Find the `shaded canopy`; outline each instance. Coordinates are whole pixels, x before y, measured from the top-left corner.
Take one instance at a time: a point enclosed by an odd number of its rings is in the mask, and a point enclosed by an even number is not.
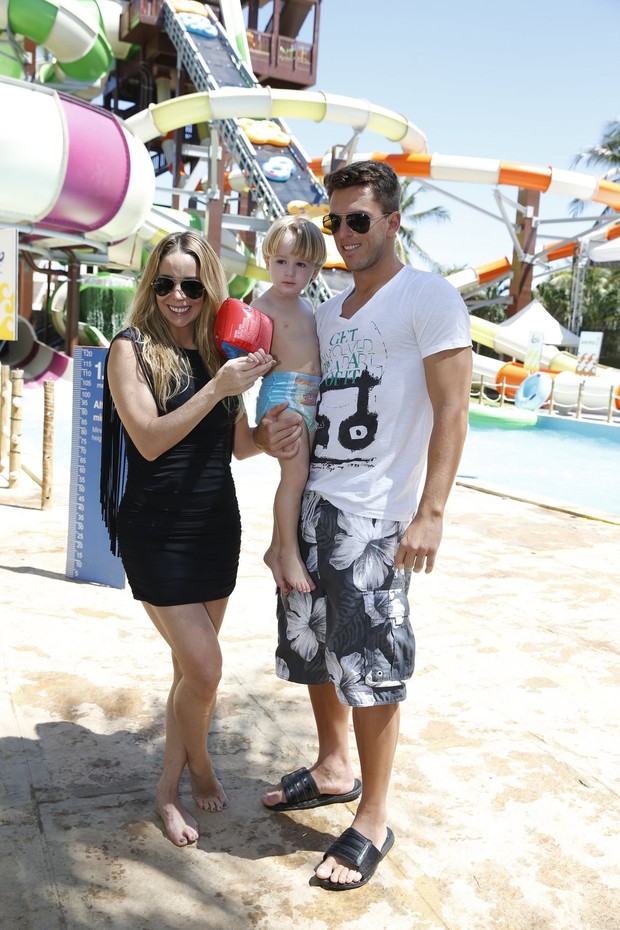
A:
[[[606,264],[610,267],[617,267],[620,262],[620,240],[614,239],[591,247],[588,253],[590,260],[596,263]]]
[[[561,347],[577,347],[579,343],[579,336],[573,333],[561,324],[550,314],[539,300],[535,299],[517,313],[503,321],[499,326],[510,331],[511,335],[526,345],[529,341],[530,332],[544,332],[544,340],[545,344]]]

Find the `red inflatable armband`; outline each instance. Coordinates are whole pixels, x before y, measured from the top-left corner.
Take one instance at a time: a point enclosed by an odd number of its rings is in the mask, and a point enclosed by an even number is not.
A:
[[[225,358],[235,358],[241,355],[245,355],[260,348],[269,353],[271,345],[273,326],[271,318],[257,309],[248,305],[237,299],[228,298],[222,304],[217,314],[214,327],[214,340],[219,351]]]

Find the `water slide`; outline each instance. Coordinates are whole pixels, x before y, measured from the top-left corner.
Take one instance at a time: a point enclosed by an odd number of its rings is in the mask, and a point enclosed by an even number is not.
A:
[[[41,249],[64,243],[74,246],[80,236],[86,245],[107,246],[126,240],[138,232],[147,242],[151,226],[158,227],[160,216],[150,216],[155,184],[153,168],[143,143],[191,123],[219,120],[226,143],[267,209],[284,213],[289,200],[299,200],[313,204],[325,199],[324,191],[307,167],[307,161],[293,140],[284,148],[266,145],[256,149],[238,123],[237,117],[272,120],[287,116],[340,122],[381,132],[389,140],[399,141],[406,152],[424,149],[426,137],[404,117],[363,101],[328,94],[259,88],[239,60],[217,22],[218,35],[215,41],[187,32],[179,15],[165,5],[165,25],[194,84],[206,91],[158,103],[124,123],[103,109],[90,106],[83,100],[33,84],[1,78],[0,95],[5,115],[4,150],[0,159],[0,219],[37,235]],[[262,172],[262,166],[274,155],[288,155],[297,164],[294,176],[279,185]],[[0,29],[7,24],[6,11],[0,1]],[[36,6],[41,0],[18,0],[19,7]],[[46,139],[46,159],[41,159],[39,140]]]
[[[388,154],[374,152],[354,155],[353,160],[371,159],[388,163],[400,176],[426,178],[432,180],[514,186],[602,204],[615,210],[620,210],[620,184],[579,172],[507,161],[439,154],[414,153]],[[595,376],[584,378],[576,373],[578,360],[575,355],[561,351],[555,345],[545,344],[542,349],[541,368],[553,374],[553,397],[559,408],[574,409],[580,392],[583,406],[604,413],[609,403],[610,388],[616,397],[615,404],[620,410],[620,370],[600,367]],[[499,355],[525,361],[529,346],[529,339],[519,339],[499,325],[471,315],[472,341],[492,349]],[[461,292],[505,275],[512,265],[506,257],[496,262],[478,269],[465,269],[448,276],[448,280]],[[502,377],[512,378],[513,388],[508,396],[514,397],[514,384],[519,384],[528,374],[527,370],[506,372],[505,361],[475,354],[474,365],[474,380],[482,378],[500,388]],[[593,254],[605,245],[620,237],[620,222],[588,234]],[[541,254],[546,262],[572,256],[579,244],[574,241],[563,245],[549,244]],[[329,168],[329,156],[309,162],[311,168],[320,178]]]
[[[375,152],[363,155],[354,155],[353,160],[373,159],[390,165],[399,175],[437,180],[512,186],[570,197],[584,201],[597,202],[620,210],[620,185],[615,182],[574,171],[487,158],[422,153],[387,154]],[[329,162],[325,159],[315,159],[310,163],[313,170],[322,174]]]
[[[24,36],[45,47],[53,54],[64,74],[79,81],[93,83],[110,71],[113,60],[113,51],[106,35],[101,10],[104,4],[88,0],[80,4],[57,2],[53,0],[3,0],[0,4],[0,29],[9,30],[15,36]]]
[[[493,184],[509,184],[602,203],[620,209],[620,185],[582,173],[476,158],[426,153],[426,136],[404,116],[366,102],[320,92],[281,90],[258,86],[242,57],[238,20],[228,12],[236,34],[230,38],[208,8],[188,2],[164,6],[164,26],[198,92],[158,103],[123,123],[104,110],[39,85],[0,78],[0,98],[4,109],[6,146],[0,157],[0,221],[32,234],[32,248],[87,247],[104,258],[109,267],[137,269],[142,263],[144,250],[177,222],[153,206],[156,179],[145,143],[187,125],[217,120],[223,140],[268,220],[291,209],[314,214],[327,200],[318,178],[324,170],[324,160],[308,161],[282,122],[287,117],[343,123],[359,131],[365,128],[401,145],[402,154],[369,156],[388,162],[402,175]],[[96,82],[111,62],[110,52],[118,36],[105,31],[100,11],[104,1],[82,0],[78,10],[75,0],[0,0],[0,25],[48,47],[61,64],[64,74]],[[464,289],[504,276],[510,265],[506,258],[478,269],[467,269],[453,276],[455,286]],[[253,143],[243,122],[249,119],[274,123],[289,141]],[[496,332],[491,333],[485,322],[472,317],[473,339],[500,351]],[[268,163],[275,158],[289,158],[294,169],[287,179],[269,177]],[[248,271],[252,261],[229,246],[222,257],[240,274]],[[198,13],[210,21],[206,35],[190,23]],[[323,281],[317,283],[318,298],[331,293]],[[527,346],[512,346],[514,357],[524,357]],[[46,158],[40,156],[40,139],[46,139]],[[569,369],[575,358],[569,355],[564,365]],[[221,8],[231,10],[236,4],[231,0]],[[118,11],[122,4],[104,0]]]
[[[238,55],[218,22],[211,16],[212,35],[191,34],[183,22],[184,13],[165,7],[165,26],[196,86],[207,91],[197,100],[195,95],[153,108],[137,121],[143,133],[140,139],[127,123],[77,97],[9,77],[0,78],[0,95],[5,113],[4,150],[0,156],[0,222],[20,228],[22,243],[42,255],[66,258],[58,249],[71,247],[112,268],[139,270],[145,253],[162,235],[189,222],[169,209],[154,207],[155,179],[151,159],[142,142],[194,122],[217,119],[239,167],[256,190],[267,221],[286,212],[288,202],[325,203],[324,191],[308,170],[305,156],[288,135],[286,143],[253,145],[235,116],[277,120],[278,113],[298,115],[303,95],[291,92],[265,94]],[[128,45],[118,41],[118,24],[123,5],[113,1],[0,0],[0,27],[46,46],[55,56],[64,75],[83,82],[97,82],[112,64],[112,53],[125,57]],[[405,118],[368,103],[317,93],[312,96],[311,118],[366,124],[415,152],[425,146],[425,137]],[[224,231],[222,258],[231,275],[266,276]],[[24,326],[12,337],[23,350],[14,364],[30,362],[37,378],[41,373],[31,350],[41,359],[50,354],[41,342],[28,346],[29,328]],[[295,170],[287,180],[269,178],[268,163],[275,158],[290,158]],[[316,284],[318,300],[330,296],[330,289],[321,280]],[[115,28],[107,38],[101,9]],[[204,17],[205,7],[179,4]],[[62,362],[54,357],[48,373],[62,369]],[[40,156],[40,139],[46,139],[45,160]],[[228,15],[238,33],[238,20]]]

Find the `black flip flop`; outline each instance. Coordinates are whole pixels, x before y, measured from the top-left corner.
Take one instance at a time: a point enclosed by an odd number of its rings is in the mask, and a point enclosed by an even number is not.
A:
[[[286,801],[273,805],[264,805],[271,811],[289,811],[309,809],[336,803],[342,803],[355,800],[360,796],[362,788],[361,780],[355,778],[353,790],[342,794],[321,794],[312,775],[307,768],[301,768],[282,777],[281,784]]]
[[[328,878],[323,880],[315,875],[311,877],[309,884],[333,891],[342,891],[354,889],[361,887],[369,881],[377,867],[394,844],[394,835],[391,829],[387,828],[387,836],[381,850],[354,828],[348,828],[329,848],[323,857],[323,862],[330,855],[344,860],[351,869],[360,872],[362,877],[359,881],[350,883],[337,883]]]

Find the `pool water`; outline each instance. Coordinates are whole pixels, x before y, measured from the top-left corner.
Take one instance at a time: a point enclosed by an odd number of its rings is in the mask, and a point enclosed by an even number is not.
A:
[[[517,429],[502,427],[471,425],[456,479],[473,480],[517,496],[604,513],[620,518],[620,428],[590,423],[568,422],[558,419],[541,417],[537,426]]]

